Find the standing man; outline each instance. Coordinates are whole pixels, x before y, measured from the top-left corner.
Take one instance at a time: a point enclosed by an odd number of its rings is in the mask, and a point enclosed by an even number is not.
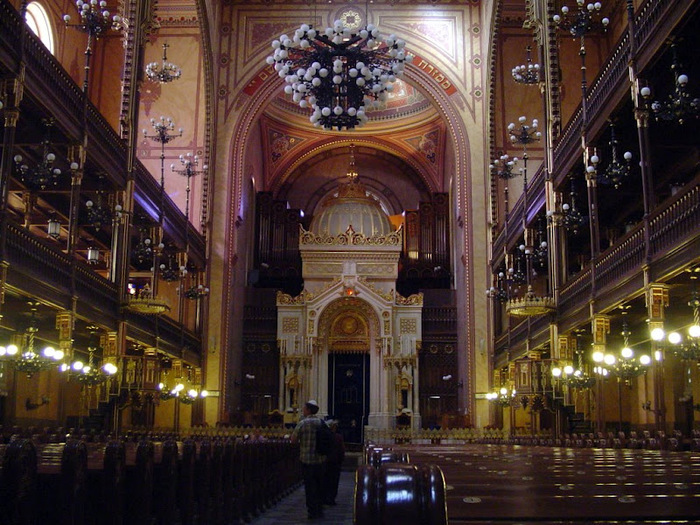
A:
[[[333,506],[336,505],[336,500],[338,489],[341,470],[345,455],[345,449],[343,436],[338,431],[338,423],[335,419],[327,423],[333,433],[334,441],[332,448],[327,457],[325,468],[324,481],[323,485],[324,493],[324,504]]]
[[[322,486],[324,475],[324,466],[326,457],[316,452],[316,431],[323,423],[316,415],[320,408],[315,400],[310,400],[303,405],[303,417],[294,429],[291,438],[292,443],[300,442],[300,454],[308,514],[310,520],[323,518],[322,495]]]

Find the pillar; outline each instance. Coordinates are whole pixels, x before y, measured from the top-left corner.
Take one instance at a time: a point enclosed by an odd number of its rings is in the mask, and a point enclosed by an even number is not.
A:
[[[606,351],[606,342],[607,336],[610,332],[610,317],[603,314],[595,314],[591,322],[593,338],[593,345],[592,352],[600,351],[604,354]],[[604,377],[602,374],[597,377],[595,389],[596,393],[596,430],[599,432],[605,432],[605,409],[603,385]]]

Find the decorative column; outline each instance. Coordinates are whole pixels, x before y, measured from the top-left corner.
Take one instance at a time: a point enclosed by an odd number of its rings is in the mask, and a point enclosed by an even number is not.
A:
[[[651,340],[652,360],[653,401],[655,420],[655,426],[657,430],[665,430],[666,416],[664,369],[664,349],[659,340],[653,336],[658,329],[663,333],[665,314],[665,308],[669,306],[669,289],[667,285],[652,282],[648,287],[646,295],[646,303],[649,321],[649,329],[652,336]]]
[[[603,314],[594,314],[591,324],[592,328],[593,342],[592,348],[593,352],[598,352],[606,353],[606,342],[607,336],[610,332],[610,317]],[[603,376],[601,375],[596,382],[596,430],[599,432],[605,432],[605,408],[603,386]]]

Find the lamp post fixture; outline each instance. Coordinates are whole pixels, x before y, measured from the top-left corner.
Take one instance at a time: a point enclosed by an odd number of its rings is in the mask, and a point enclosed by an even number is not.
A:
[[[625,318],[623,321],[623,329],[621,333],[624,340],[624,345],[618,355],[597,351],[593,353],[592,358],[597,365],[595,369],[596,373],[603,376],[611,375],[617,377],[618,389],[618,420],[619,426],[618,430],[622,432],[622,383],[630,388],[632,379],[646,373],[651,363],[651,357],[647,354],[643,354],[635,358],[635,353],[629,346],[629,336],[631,335]]]
[[[183,280],[187,273],[187,258],[189,247],[189,213],[190,203],[191,181],[192,177],[206,172],[208,168],[207,164],[203,165],[201,170],[197,169],[199,162],[199,156],[188,153],[187,155],[180,155],[181,169],[176,169],[175,164],[171,164],[171,170],[180,175],[186,177],[186,186],[185,223],[185,241],[186,245],[185,254],[185,262],[180,269]],[[209,293],[209,288],[201,284],[195,284],[183,292],[184,298],[192,300],[198,300],[206,297]]]
[[[605,30],[609,23],[609,18],[603,17],[598,22],[597,18],[602,8],[601,2],[590,3],[586,4],[584,0],[577,0],[577,7],[575,15],[571,16],[570,9],[567,5],[561,6],[561,11],[562,15],[553,15],[553,22],[563,30],[569,32],[573,38],[582,38],[588,33],[594,30],[599,29]]]
[[[380,101],[386,100],[397,78],[402,76],[405,64],[412,62],[412,56],[405,52],[405,42],[393,34],[382,41],[378,28],[371,24],[359,30],[349,28],[340,20],[336,20],[333,26],[320,31],[308,24],[302,24],[291,37],[284,34],[272,42],[273,54],[266,60],[286,82],[285,91],[302,108],[309,108],[313,111],[309,120],[315,126],[327,129],[348,130],[367,122],[365,99]]]
[[[611,137],[609,143],[611,151],[611,160],[604,170],[597,171],[597,181],[601,184],[611,186],[615,189],[619,188],[624,180],[630,175],[631,167],[632,154],[629,150],[624,152],[621,161],[618,149],[618,142],[614,126],[611,122],[610,127]],[[591,157],[591,162],[595,166],[599,163],[599,158],[596,154]]]

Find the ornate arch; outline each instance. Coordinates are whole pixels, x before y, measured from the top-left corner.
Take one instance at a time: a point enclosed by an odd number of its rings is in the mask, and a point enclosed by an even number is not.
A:
[[[457,285],[465,290],[463,324],[466,347],[473,349],[475,344],[474,321],[475,317],[474,294],[474,269],[471,263],[473,251],[473,222],[468,212],[472,198],[472,176],[470,160],[470,143],[463,115],[468,116],[473,114],[461,93],[447,93],[430,75],[413,65],[408,65],[404,77],[428,96],[445,123],[454,151],[454,176],[452,184],[455,196],[455,216],[461,228],[461,246],[455,244],[455,250],[460,257],[464,270],[463,281]],[[275,78],[262,86],[250,97],[241,91],[232,106],[241,109],[230,131],[228,148],[229,170],[232,180],[228,197],[229,219],[226,230],[224,261],[236,260],[234,239],[237,229],[236,222],[241,210],[245,172],[246,143],[250,140],[251,130],[270,99],[282,89],[282,79]],[[222,284],[224,292],[223,305],[231,309],[234,299],[231,292],[233,288],[233,271],[230,266],[225,272]],[[473,413],[474,385],[470,379],[466,387],[467,410]],[[222,347],[230,347],[229,321],[225,320],[222,329]],[[472,378],[474,365],[472,355],[467,351],[466,356],[467,377]],[[485,171],[487,162],[484,158],[483,165]],[[460,247],[464,252],[459,254]]]
[[[317,348],[330,348],[334,338],[346,329],[338,325],[345,319],[355,319],[358,323],[358,327],[349,327],[355,336],[358,347],[364,341],[371,346],[372,334],[375,334],[375,338],[379,337],[381,327],[377,313],[367,301],[353,297],[345,297],[335,300],[327,305],[321,313],[318,323],[318,329]],[[352,351],[352,341],[348,348],[342,350]],[[334,328],[340,330],[340,332],[334,332]]]

